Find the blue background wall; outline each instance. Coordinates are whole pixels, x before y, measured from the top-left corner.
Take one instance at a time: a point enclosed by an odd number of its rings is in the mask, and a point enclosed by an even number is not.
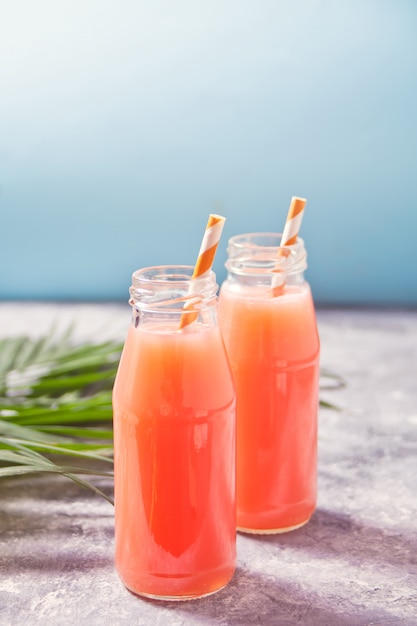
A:
[[[301,195],[309,199],[301,232],[310,254],[308,275],[317,303],[417,304],[417,2],[413,0],[227,0],[58,0],[1,2],[0,40],[0,299],[126,299],[132,270],[148,264],[194,263],[209,212],[222,213],[228,218],[214,266],[220,282],[224,277],[227,237],[240,232],[282,229],[291,195]]]

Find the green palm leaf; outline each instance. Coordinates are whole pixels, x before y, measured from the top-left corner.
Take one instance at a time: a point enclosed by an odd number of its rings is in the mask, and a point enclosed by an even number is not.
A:
[[[111,501],[109,497],[83,476],[112,476],[112,418],[111,391],[122,347],[121,343],[111,342],[92,344],[74,345],[71,340],[72,328],[59,336],[54,332],[35,340],[28,337],[7,338],[0,340],[0,477],[46,472],[64,475],[80,485],[89,488]],[[58,462],[58,458],[65,459],[76,459],[76,463]],[[91,460],[97,464],[91,470]]]

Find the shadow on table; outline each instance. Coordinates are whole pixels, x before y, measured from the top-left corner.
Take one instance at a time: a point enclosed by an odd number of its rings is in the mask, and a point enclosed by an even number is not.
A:
[[[293,626],[297,624],[305,626],[312,624],[323,626],[355,626],[350,618],[331,610],[322,610],[317,596],[304,590],[301,585],[285,582],[279,583],[270,581],[263,575],[237,568],[234,578],[228,586],[223,590],[210,597],[184,603],[170,603],[167,607],[178,620],[188,615],[191,623],[215,623],[230,626]],[[189,623],[186,618],[184,623]]]
[[[224,589],[210,597],[186,602],[170,602],[165,605],[165,613],[171,613],[172,621],[167,621],[167,624],[175,623],[210,624],[214,623],[229,626],[357,626],[400,624],[386,611],[367,609],[363,606],[357,609],[354,614],[346,611],[346,607],[338,606],[338,599],[333,596],[327,597],[325,592],[320,595],[292,582],[268,580],[267,575],[247,571],[238,567],[230,584]]]
[[[306,584],[285,581],[285,564],[282,578],[273,580],[268,572],[250,571],[250,565],[244,568],[238,567],[233,580],[225,589],[210,597],[186,603],[169,603],[165,605],[178,619],[188,614],[192,623],[201,618],[201,623],[217,623],[229,626],[291,626],[298,624],[305,626],[350,626],[398,624],[408,624],[413,622],[403,621],[380,608],[367,608],[360,598],[343,597],[344,590],[337,591],[338,580],[331,581],[329,588],[324,587],[322,592],[313,591]],[[268,547],[268,558],[280,557],[281,550],[291,548],[296,558],[296,549],[319,559],[333,559],[358,566],[362,563],[370,563],[377,568],[382,565],[403,568],[411,564],[417,549],[417,542],[415,538],[384,531],[378,528],[354,521],[349,515],[319,509],[306,526],[289,534],[263,536],[259,535],[243,535],[245,544],[252,542]],[[354,613],[343,613],[348,605]],[[255,555],[261,561],[262,556]]]
[[[54,574],[76,571],[81,573],[113,566],[114,508],[100,496],[92,494],[89,490],[81,488],[70,480],[45,474],[40,476],[16,477],[0,480],[0,570],[7,571],[10,576],[25,572],[46,572]],[[103,485],[110,492],[112,485],[102,480]]]
[[[383,529],[355,520],[349,515],[343,513],[322,509],[318,509],[308,524],[296,531],[280,535],[245,535],[255,541],[282,547],[297,548],[321,558],[335,558],[353,564],[368,562],[375,564],[379,563],[396,567],[402,567],[413,560],[417,550],[417,534]]]

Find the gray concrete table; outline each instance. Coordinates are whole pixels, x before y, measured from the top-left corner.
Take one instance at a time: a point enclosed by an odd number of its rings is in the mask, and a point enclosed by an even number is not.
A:
[[[237,572],[228,587],[211,597],[195,601],[159,603],[138,598],[124,589],[113,567],[113,509],[106,501],[65,480],[48,476],[0,480],[0,624],[5,626],[116,625],[276,625],[417,625],[417,312],[401,310],[319,310],[318,316],[322,347],[322,365],[345,377],[347,384],[344,389],[323,391],[321,397],[342,407],[344,411],[321,409],[319,435],[319,494],[317,510],[308,526],[288,534],[268,537],[238,536]],[[0,335],[47,332],[53,318],[64,324],[75,319],[79,336],[124,336],[129,319],[128,307],[115,305],[60,305],[0,303]],[[111,492],[112,485],[101,480],[101,486]]]

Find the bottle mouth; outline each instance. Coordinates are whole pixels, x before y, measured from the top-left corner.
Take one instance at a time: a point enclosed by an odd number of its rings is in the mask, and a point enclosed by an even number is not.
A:
[[[132,285],[129,290],[130,296],[129,304],[139,309],[171,311],[175,313],[183,309],[184,305],[192,300],[194,309],[198,309],[203,305],[209,304],[216,296],[218,287],[214,271],[210,271],[198,278],[192,278],[194,266],[182,265],[165,265],[163,266],[152,266],[136,270],[132,275]]]
[[[304,245],[304,241],[298,236],[296,243],[290,246],[280,247],[281,233],[259,232],[261,233],[249,233],[235,236],[230,238],[228,244],[228,259],[225,264],[226,270],[239,275],[264,275],[273,272],[281,272],[287,276],[304,272],[307,267],[307,255]]]

